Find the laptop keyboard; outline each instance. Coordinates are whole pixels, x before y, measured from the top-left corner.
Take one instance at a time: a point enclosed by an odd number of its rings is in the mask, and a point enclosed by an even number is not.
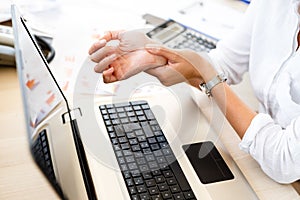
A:
[[[38,164],[42,169],[47,176],[49,178],[54,182],[56,181],[55,178],[53,167],[51,159],[51,155],[50,153],[48,141],[47,137],[46,130],[44,130],[40,132],[37,138],[33,144],[32,149],[33,154],[35,159]]]
[[[62,198],[63,194],[61,189],[56,179],[52,162],[52,160],[46,131],[45,129],[41,131],[36,139],[33,143],[31,147],[31,150],[34,158],[36,162],[45,175],[51,183],[54,188]]]
[[[148,104],[146,101],[132,101],[134,102],[104,105],[99,107],[107,129],[110,139],[112,145],[128,191],[132,200],[142,200],[185,199],[196,199],[194,194],[173,152],[170,147],[168,142]]]

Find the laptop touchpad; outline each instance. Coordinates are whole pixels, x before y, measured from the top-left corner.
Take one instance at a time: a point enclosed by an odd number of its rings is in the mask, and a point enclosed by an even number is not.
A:
[[[212,142],[206,141],[208,142],[203,142],[184,145],[182,147],[184,150],[200,180],[204,184],[212,183],[222,181],[233,179],[234,177],[224,160]]]

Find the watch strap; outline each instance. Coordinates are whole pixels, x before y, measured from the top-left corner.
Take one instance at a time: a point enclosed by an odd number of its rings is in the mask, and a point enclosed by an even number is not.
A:
[[[203,83],[199,86],[201,91],[203,91],[209,96],[211,96],[211,92],[212,88],[219,84],[220,83],[224,82],[228,79],[227,78],[224,73],[220,73],[222,74],[219,74],[214,77],[209,81],[207,83]]]

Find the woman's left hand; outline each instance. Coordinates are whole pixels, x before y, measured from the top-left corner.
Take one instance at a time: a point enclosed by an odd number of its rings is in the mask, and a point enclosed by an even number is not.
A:
[[[157,43],[154,41],[147,37],[143,32],[137,31],[109,31],[97,42],[92,45],[89,51],[90,56],[91,60],[97,63],[94,70],[99,73],[103,73],[103,78],[104,82],[108,83],[117,81],[125,79],[138,73],[149,69],[155,67],[160,66],[166,64],[166,60],[164,57],[151,54],[143,48],[146,44]],[[114,40],[119,43],[116,45],[107,45],[107,43],[111,41]]]

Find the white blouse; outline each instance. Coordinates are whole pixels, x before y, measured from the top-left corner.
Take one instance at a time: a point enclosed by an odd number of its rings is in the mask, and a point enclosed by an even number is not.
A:
[[[240,144],[240,148],[249,153],[257,160],[264,172],[277,182],[284,183],[289,183],[300,179],[300,53],[297,49],[297,35],[299,31],[299,17],[298,10],[299,0],[252,0],[244,16],[243,22],[237,28],[229,37],[225,38],[219,42],[216,49],[210,52],[210,56],[217,69],[224,72],[228,77],[228,84],[234,84],[239,83],[242,79],[244,73],[248,70],[251,83],[255,94],[260,103],[259,114],[253,119],[244,136]]]

